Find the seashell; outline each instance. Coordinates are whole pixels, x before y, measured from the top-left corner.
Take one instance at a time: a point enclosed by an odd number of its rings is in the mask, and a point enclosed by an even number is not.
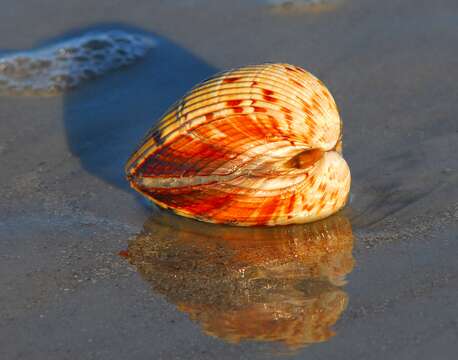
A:
[[[350,170],[341,154],[342,124],[333,98],[322,82],[300,67],[284,64],[264,64],[244,67],[218,74],[193,88],[164,115],[126,164],[127,177],[132,187],[161,207],[169,209],[180,215],[214,223],[225,223],[244,226],[263,225],[278,225],[309,222],[324,218],[336,212],[345,205],[350,187]]]
[[[341,214],[310,224],[271,228],[260,227],[248,228],[238,228],[199,223],[161,211],[146,222],[142,231],[129,241],[128,250],[123,254],[155,292],[162,295],[199,325],[206,334],[234,343],[246,341],[278,342],[293,351],[309,344],[326,341],[334,335],[333,326],[345,310],[349,301],[348,295],[342,286],[346,283],[345,277],[352,271],[355,262],[352,253],[354,241],[350,221]]]

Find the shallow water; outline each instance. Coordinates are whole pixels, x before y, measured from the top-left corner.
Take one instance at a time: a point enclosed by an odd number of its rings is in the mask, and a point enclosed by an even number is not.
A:
[[[127,3],[72,1],[19,2],[7,0],[0,15],[0,58],[11,56],[11,50],[49,49],[87,34],[120,31],[125,34],[139,34],[157,43],[131,66],[117,69],[51,96],[40,96],[0,96],[0,198],[0,286],[0,359],[115,359],[120,358],[209,359],[302,358],[331,359],[452,359],[457,352],[458,278],[456,234],[458,230],[458,128],[456,118],[458,93],[455,40],[458,33],[458,5],[454,0],[386,2],[371,0],[346,0],[328,11],[274,12],[271,3],[259,1],[195,1],[183,2],[139,1],[133,6]],[[157,211],[131,191],[123,177],[123,164],[151,125],[174,101],[193,85],[222,69],[268,61],[289,62],[303,67],[322,79],[334,95],[344,122],[344,156],[350,165],[353,180],[350,204],[337,216],[317,224],[266,229],[241,229],[203,224]]]

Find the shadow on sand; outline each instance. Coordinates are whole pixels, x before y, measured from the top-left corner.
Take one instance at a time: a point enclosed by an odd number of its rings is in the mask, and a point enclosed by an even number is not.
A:
[[[80,159],[83,168],[91,174],[117,187],[127,189],[128,185],[124,178],[124,164],[148,130],[169,106],[195,84],[215,73],[217,70],[186,50],[171,41],[156,34],[119,24],[111,24],[89,28],[79,32],[81,34],[93,31],[120,30],[152,37],[157,43],[141,60],[119,71],[114,71],[101,78],[83,84],[75,90],[65,94],[63,108],[63,118],[69,148],[72,154]],[[73,33],[69,36],[77,36],[79,33]]]

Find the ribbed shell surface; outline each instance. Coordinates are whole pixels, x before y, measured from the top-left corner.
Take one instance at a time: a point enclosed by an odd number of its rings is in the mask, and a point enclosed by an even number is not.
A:
[[[160,206],[171,209],[178,214],[210,222],[248,226],[255,225],[276,225],[309,222],[323,218],[337,211],[345,205],[350,186],[350,171],[340,153],[341,139],[341,123],[334,100],[322,82],[301,68],[286,64],[266,64],[245,67],[218,74],[193,88],[167,112],[150,132],[126,165],[127,177],[134,188]]]

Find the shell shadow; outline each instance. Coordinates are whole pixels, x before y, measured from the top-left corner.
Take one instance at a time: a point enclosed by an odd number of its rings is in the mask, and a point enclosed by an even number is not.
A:
[[[63,118],[68,145],[72,155],[78,157],[84,170],[112,185],[124,189],[128,189],[128,185],[124,178],[124,164],[137,145],[152,125],[171,104],[195,84],[215,73],[216,69],[185,49],[160,35],[122,24],[105,24],[70,33],[60,38],[67,38],[91,31],[120,30],[150,37],[156,41],[156,46],[149,51],[144,58],[131,65],[117,71],[113,71],[100,78],[86,82],[74,90],[66,93],[63,100]]]
[[[286,226],[271,228],[237,228],[198,222],[190,219],[181,218],[163,211],[159,211],[144,224],[143,230],[134,238],[129,241],[128,250],[121,252],[151,286],[154,291],[160,294],[200,325],[205,334],[219,338],[230,343],[245,341],[268,342],[279,345],[289,353],[308,345],[326,341],[336,334],[332,328],[347,307],[349,295],[341,288],[346,282],[345,277],[354,268],[352,227],[347,218],[340,214],[312,224]]]

